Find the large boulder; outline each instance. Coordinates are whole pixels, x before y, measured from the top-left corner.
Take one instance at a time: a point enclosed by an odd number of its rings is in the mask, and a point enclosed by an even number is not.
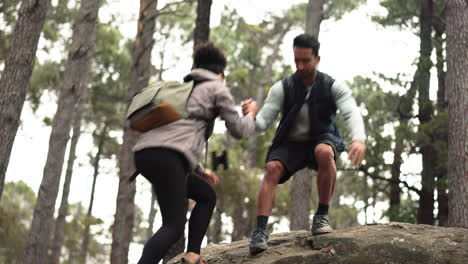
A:
[[[362,264],[366,263],[379,264],[410,264],[414,263],[435,264],[468,264],[468,229],[435,227],[427,225],[416,225],[404,223],[389,223],[387,224],[360,226],[336,231],[329,234],[314,237],[307,231],[297,231],[272,235],[270,236],[268,250],[255,256],[250,256],[248,250],[248,240],[239,241],[228,244],[210,245],[202,250],[203,257],[209,264],[232,263],[291,264],[323,264],[328,263],[345,264]],[[170,264],[180,263],[181,255],[168,262]]]

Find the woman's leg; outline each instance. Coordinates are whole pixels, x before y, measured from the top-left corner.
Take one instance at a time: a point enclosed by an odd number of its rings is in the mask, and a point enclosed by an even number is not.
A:
[[[187,203],[187,192],[186,185],[187,171],[184,158],[179,154],[171,150],[158,148],[146,149],[136,153],[135,158],[136,165],[141,174],[151,182],[156,194],[162,217],[162,226],[147,242],[144,247],[142,256],[138,263],[141,264],[151,264],[158,263],[164,256],[169,249],[183,234],[186,221]]]
[[[214,190],[207,182],[196,176],[191,175],[188,178],[187,186],[188,190],[188,197],[196,201],[196,205],[192,211],[189,222],[189,226],[188,243],[187,252],[192,252],[200,255],[200,249],[203,238],[205,235],[210,222],[211,218],[216,202],[216,194]]]

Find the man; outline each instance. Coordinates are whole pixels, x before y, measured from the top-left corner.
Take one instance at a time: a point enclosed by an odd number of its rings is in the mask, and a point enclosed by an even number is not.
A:
[[[307,34],[301,34],[294,39],[293,48],[296,69],[295,73],[278,82],[271,87],[264,104],[256,118],[256,126],[259,131],[264,130],[275,121],[280,111],[282,117],[266,159],[266,171],[258,194],[257,219],[256,228],[252,235],[249,247],[251,254],[257,254],[267,249],[267,228],[268,218],[274,206],[276,187],[286,181],[296,172],[306,167],[311,168],[318,171],[317,180],[319,200],[318,208],[314,216],[311,231],[313,236],[328,233],[332,231],[328,214],[328,208],[335,188],[336,174],[335,162],[338,156],[344,149],[344,143],[336,126],[335,119],[337,110],[339,110],[351,132],[352,142],[349,147],[348,154],[350,159],[354,165],[360,165],[365,155],[365,133],[363,119],[349,88],[343,82],[337,82],[327,74],[318,71],[317,67],[320,61],[319,50],[320,45],[316,38]],[[248,111],[251,100],[247,100],[242,106],[244,112]]]

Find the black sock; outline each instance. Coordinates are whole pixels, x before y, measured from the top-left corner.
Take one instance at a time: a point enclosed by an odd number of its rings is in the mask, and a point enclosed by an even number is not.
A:
[[[256,228],[265,231],[267,230],[268,218],[268,216],[259,215],[258,217],[257,215],[257,223]]]
[[[316,215],[323,215],[328,214],[329,205],[324,204],[320,203],[319,204],[319,205],[315,214]]]

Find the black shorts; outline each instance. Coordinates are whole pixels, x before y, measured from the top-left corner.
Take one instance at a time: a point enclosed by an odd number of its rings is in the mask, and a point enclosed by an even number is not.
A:
[[[285,174],[280,178],[279,184],[286,182],[294,174],[298,171],[306,167],[307,167],[317,171],[318,167],[314,154],[314,150],[317,145],[323,143],[331,146],[334,152],[334,156],[335,162],[340,153],[344,151],[344,145],[341,139],[331,136],[325,136],[315,140],[304,142],[299,142],[285,141],[277,147],[269,150],[266,160],[266,163],[277,160],[281,162],[285,168]]]

